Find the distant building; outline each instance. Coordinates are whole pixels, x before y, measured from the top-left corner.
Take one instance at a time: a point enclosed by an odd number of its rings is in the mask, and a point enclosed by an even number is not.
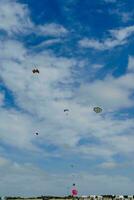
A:
[[[111,195],[102,195],[103,200],[112,200],[116,197],[115,196]]]
[[[133,198],[134,200],[133,195],[129,195],[128,198],[128,200],[133,200]]]
[[[104,198],[100,195],[98,195],[97,198],[97,200],[102,200]]]
[[[90,200],[95,200],[96,199],[96,195],[90,195]]]

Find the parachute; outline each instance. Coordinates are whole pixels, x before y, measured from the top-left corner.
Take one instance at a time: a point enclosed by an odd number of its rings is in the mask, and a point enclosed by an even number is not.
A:
[[[69,109],[64,109],[64,114],[65,112],[67,116],[68,115]]]
[[[72,196],[77,196],[78,192],[76,189],[72,189]]]
[[[73,185],[72,189],[71,193],[72,191],[72,196],[77,196],[78,192],[75,186],[77,185],[74,183],[73,183],[72,187]]]
[[[35,73],[39,73],[39,70],[37,69],[33,69],[32,72]]]
[[[94,112],[98,113],[102,112],[102,108],[99,107],[95,107],[93,108]]]
[[[37,135],[38,135],[38,132],[34,133]]]
[[[64,112],[69,112],[69,109],[64,109]]]
[[[38,73],[39,75],[39,70],[36,68],[31,71],[34,73]]]

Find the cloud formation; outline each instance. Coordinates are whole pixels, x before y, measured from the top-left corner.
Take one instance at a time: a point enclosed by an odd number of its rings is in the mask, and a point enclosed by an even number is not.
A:
[[[13,36],[14,34],[19,33],[23,34],[28,32],[33,26],[33,24],[30,19],[29,14],[29,10],[26,5],[18,3],[15,1],[6,0],[2,0],[1,2],[0,0],[0,29],[6,31],[6,33]]]
[[[131,161],[134,152],[133,145],[133,131],[134,127],[133,118],[128,116],[132,112],[124,112],[125,109],[131,110],[134,106],[133,99],[134,83],[134,59],[133,55],[129,55],[128,65],[126,67],[126,73],[116,77],[108,74],[103,78],[96,78],[96,73],[104,69],[104,64],[99,63],[97,59],[90,63],[86,56],[80,59],[76,56],[67,56],[64,52],[58,56],[56,51],[45,48],[48,45],[63,43],[63,36],[70,37],[70,33],[65,26],[55,22],[40,24],[35,24],[30,17],[30,11],[27,5],[22,4],[17,1],[8,1],[0,1],[0,30],[4,32],[4,36],[0,37],[0,67],[1,71],[0,78],[3,88],[0,92],[0,137],[1,141],[0,154],[0,191],[2,195],[34,195],[41,195],[46,187],[46,194],[64,195],[66,191],[65,185],[69,185],[73,182],[71,173],[64,170],[68,165],[68,159],[75,161],[76,157],[84,162],[79,161],[79,166],[85,162],[90,162],[89,166],[93,164],[95,169],[99,167],[99,174],[89,172],[89,168],[85,173],[80,170],[75,172],[77,185],[80,189],[80,194],[85,193],[121,193],[126,189],[128,193],[133,191],[133,184],[130,176],[120,174],[113,176],[103,171],[104,169],[111,170],[118,168],[120,164],[117,156],[124,156],[124,161]],[[92,39],[85,38],[78,42],[80,46],[86,48],[92,48],[99,51],[106,50],[110,50],[126,43],[133,34],[134,30],[133,26],[123,28],[109,31],[109,37],[101,41]],[[35,48],[29,48],[28,44],[20,37],[29,36],[33,33],[38,37],[45,38],[38,47],[42,47],[39,51]],[[66,165],[61,168],[59,173],[55,165],[52,172],[45,168],[45,161],[51,159],[55,160],[59,158],[58,163],[62,160]],[[85,81],[85,74],[83,74],[85,67],[87,76],[93,70],[94,76],[94,80]],[[93,106],[100,106],[104,111],[97,115],[93,110]],[[33,74],[32,70],[35,65],[39,68],[40,74]],[[64,114],[64,109],[69,109],[68,115]],[[40,134],[38,136],[34,135],[36,131]],[[69,45],[67,48],[71,51],[73,51]],[[128,171],[132,166],[127,166]],[[86,68],[89,64],[91,68]]]
[[[79,41],[79,45],[84,48],[90,48],[101,51],[108,50],[112,49],[118,46],[121,46],[127,43],[128,41],[128,37],[132,35],[134,32],[134,26],[130,26],[128,27],[122,28],[115,30],[109,30],[110,36],[110,37],[105,39],[101,41],[100,40],[84,38]]]
[[[57,37],[58,36],[62,36],[67,34],[68,32],[64,27],[58,24],[52,23],[50,24],[41,25],[38,27],[39,33],[39,34],[43,35],[56,36]]]

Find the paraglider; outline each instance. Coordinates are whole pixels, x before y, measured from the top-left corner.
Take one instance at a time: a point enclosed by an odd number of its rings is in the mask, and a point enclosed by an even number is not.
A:
[[[102,108],[99,107],[95,107],[93,108],[94,112],[98,113],[102,112]]]
[[[38,132],[36,132],[35,135],[38,135]]]
[[[73,186],[75,186],[75,183],[73,183]]]

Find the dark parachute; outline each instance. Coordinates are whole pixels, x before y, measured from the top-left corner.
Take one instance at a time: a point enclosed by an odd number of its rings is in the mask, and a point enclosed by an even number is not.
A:
[[[35,68],[31,71],[34,73],[38,73],[39,75],[39,70],[35,64],[34,66]]]
[[[38,135],[38,132],[36,132],[35,135]]]
[[[64,109],[64,112],[69,112],[69,109]]]
[[[99,107],[95,107],[93,108],[94,112],[98,113],[102,112],[102,108]]]
[[[64,109],[64,114],[65,112],[67,116],[69,112],[69,109]]]
[[[37,69],[33,69],[32,72],[34,73],[38,73],[39,75],[39,70]]]

